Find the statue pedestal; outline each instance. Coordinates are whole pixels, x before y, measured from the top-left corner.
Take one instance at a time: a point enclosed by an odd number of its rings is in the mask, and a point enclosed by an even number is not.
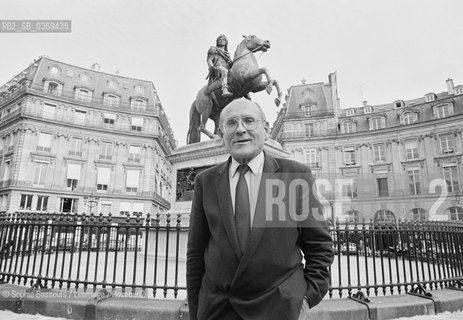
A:
[[[173,185],[176,186],[176,196],[168,213],[175,214],[189,214],[191,210],[191,203],[193,195],[193,187],[194,177],[201,171],[215,165],[228,160],[229,154],[221,139],[214,139],[187,145],[178,148],[167,158],[171,161],[174,170]],[[282,149],[281,145],[277,142],[269,139],[265,142],[264,149],[267,153],[275,157],[284,158],[289,158],[290,154]],[[182,226],[184,221],[182,218]]]

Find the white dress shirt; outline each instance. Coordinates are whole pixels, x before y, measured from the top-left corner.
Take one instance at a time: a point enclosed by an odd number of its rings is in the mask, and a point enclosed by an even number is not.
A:
[[[262,175],[262,171],[264,162],[264,154],[265,153],[261,152],[247,164],[251,170],[248,170],[244,176],[248,187],[249,197],[250,203],[251,229],[254,218],[255,209],[256,207],[259,190]],[[231,163],[229,167],[229,174],[230,190],[233,208],[233,212],[235,212],[235,204],[236,188],[238,181],[239,177],[238,166],[241,164],[232,158]]]

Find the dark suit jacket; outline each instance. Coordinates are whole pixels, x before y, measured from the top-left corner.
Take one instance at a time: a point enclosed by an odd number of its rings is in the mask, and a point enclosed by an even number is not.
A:
[[[290,221],[283,224],[269,224],[266,220],[266,194],[265,187],[267,179],[278,179],[288,184],[295,176],[308,182],[311,188],[313,180],[310,170],[306,166],[291,160],[277,159],[265,154],[263,171],[250,240],[242,256],[235,229],[233,208],[230,195],[228,161],[206,170],[197,176],[191,214],[187,253],[187,289],[190,319],[213,320],[221,319],[286,320],[298,319],[304,296],[306,296],[311,307],[317,305],[328,290],[329,273],[327,268],[333,261],[332,241],[325,222],[310,213],[308,218],[301,222]],[[310,208],[319,207],[319,203],[310,191]],[[278,216],[281,210],[277,206],[273,206],[274,216]],[[297,211],[307,211],[307,207],[299,205]],[[302,263],[301,249],[305,259],[305,268]],[[298,205],[302,198],[299,192]],[[290,203],[285,199],[286,206]],[[309,197],[307,193],[302,197]]]

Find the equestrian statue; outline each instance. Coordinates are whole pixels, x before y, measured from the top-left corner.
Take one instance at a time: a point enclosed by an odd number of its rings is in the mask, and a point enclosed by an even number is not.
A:
[[[229,103],[233,100],[244,97],[249,99],[249,92],[259,92],[264,90],[271,95],[273,85],[276,89],[278,95],[275,99],[275,105],[280,106],[282,94],[278,82],[272,78],[266,68],[259,68],[254,53],[259,51],[266,52],[270,47],[270,42],[267,40],[263,40],[253,35],[246,36],[237,47],[232,61],[228,52],[228,41],[224,34],[217,37],[216,46],[212,46],[208,51],[207,61],[209,69],[208,80],[208,84],[201,88],[190,108],[190,119],[189,130],[187,136],[187,144],[199,142],[201,132],[205,134],[212,139],[217,138],[219,131],[219,119],[221,110]],[[215,129],[213,133],[206,129],[206,123],[209,118],[215,122]],[[262,81],[262,75],[265,75],[266,81]]]

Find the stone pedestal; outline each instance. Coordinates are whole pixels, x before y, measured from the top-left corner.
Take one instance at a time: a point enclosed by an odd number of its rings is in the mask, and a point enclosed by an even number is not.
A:
[[[176,196],[169,211],[172,214],[189,214],[191,209],[191,200],[193,193],[193,187],[191,183],[195,175],[202,170],[220,163],[227,160],[229,155],[221,139],[214,139],[188,145],[177,148],[168,158],[172,163],[174,171],[174,176],[173,185],[176,186]],[[267,153],[275,157],[284,158],[289,158],[290,154],[282,149],[281,145],[277,142],[269,139],[265,142],[264,149]],[[185,219],[182,219],[182,227],[184,224]]]

